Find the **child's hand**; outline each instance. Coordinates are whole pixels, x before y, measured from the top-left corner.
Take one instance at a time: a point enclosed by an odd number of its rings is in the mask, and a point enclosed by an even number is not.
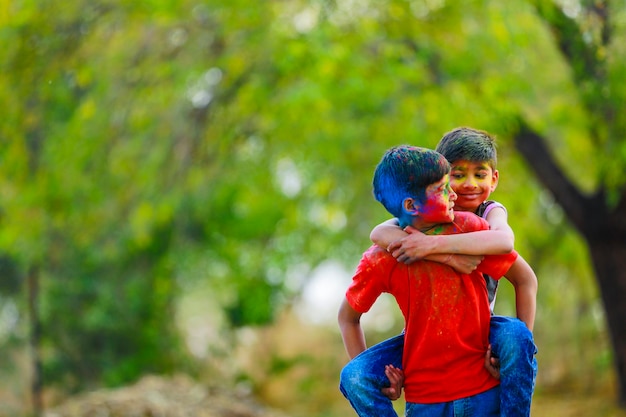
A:
[[[380,389],[382,390],[380,391],[392,401],[399,399],[401,395],[404,379],[404,375],[402,370],[391,365],[387,365],[385,368],[385,373],[390,382],[390,387]]]
[[[482,261],[484,257],[481,255],[470,255],[454,254],[449,256],[445,263],[446,264],[454,269],[458,272],[466,274],[473,272]]]
[[[496,379],[500,380],[500,363],[498,358],[494,357],[491,349],[491,345],[489,345],[485,357],[485,367],[490,374]]]
[[[409,264],[417,260],[422,259],[430,254],[432,249],[427,244],[428,238],[425,234],[410,226],[409,226],[404,229],[410,235],[393,243],[386,249],[396,258],[398,262]]]

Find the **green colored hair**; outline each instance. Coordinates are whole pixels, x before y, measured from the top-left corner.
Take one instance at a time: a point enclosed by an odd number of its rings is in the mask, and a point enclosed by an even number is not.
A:
[[[467,127],[459,127],[445,134],[442,138],[437,146],[436,150],[446,157],[451,164],[460,160],[465,160],[473,162],[483,162],[489,164],[491,168],[495,170],[497,165],[497,154],[495,138],[487,132]]]

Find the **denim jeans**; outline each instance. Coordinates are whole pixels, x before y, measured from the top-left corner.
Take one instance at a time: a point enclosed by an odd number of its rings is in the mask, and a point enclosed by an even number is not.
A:
[[[516,318],[500,316],[492,316],[490,328],[490,339],[493,355],[499,358],[500,362],[501,412],[501,417],[526,417],[530,416],[531,401],[534,390],[537,371],[537,362],[535,357],[537,349],[534,343],[532,334],[523,322]]]
[[[476,395],[452,401],[441,403],[426,404],[410,403],[406,403],[406,417],[500,417],[500,385]]]
[[[491,316],[490,341],[494,355],[498,356],[500,360],[501,385],[500,415],[506,417],[529,416],[537,369],[537,363],[534,356],[537,351],[533,341],[532,334],[519,319],[500,316]],[[342,369],[340,380],[340,389],[360,417],[397,417],[391,401],[379,390],[390,385],[384,373],[385,365],[391,364],[401,368],[404,339],[404,334],[400,334],[371,347],[354,358]],[[407,417],[410,409],[421,405],[407,404]]]
[[[381,388],[390,386],[389,381],[385,374],[385,366],[390,364],[402,369],[402,356],[404,344],[404,333],[386,340],[367,349],[355,357],[342,369],[340,379],[340,389],[344,396],[348,399],[359,417],[398,417],[393,407],[392,401],[381,392]]]

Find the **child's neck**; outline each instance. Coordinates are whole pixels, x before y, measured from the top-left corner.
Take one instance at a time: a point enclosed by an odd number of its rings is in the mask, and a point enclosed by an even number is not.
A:
[[[475,210],[457,209],[455,206],[454,211],[457,212],[466,212],[470,213],[477,214],[478,211],[480,207],[480,204]]]
[[[417,219],[410,225],[414,228],[420,231],[421,232],[426,234],[431,231],[436,227],[441,225],[441,223],[429,223],[423,222],[419,219]]]

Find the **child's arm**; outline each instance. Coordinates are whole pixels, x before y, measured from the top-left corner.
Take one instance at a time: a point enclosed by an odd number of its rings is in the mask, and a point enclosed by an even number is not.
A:
[[[538,285],[538,280],[533,270],[527,262],[519,255],[515,262],[507,272],[505,276],[513,285],[515,289],[516,305],[516,314],[519,319],[524,322],[530,331],[533,330],[536,311],[536,300]],[[501,207],[495,207],[487,214],[486,219],[490,225],[491,230],[498,230],[513,234],[512,230],[508,224],[506,211]]]
[[[517,318],[524,322],[531,332],[533,329],[536,311],[536,298],[538,286],[538,281],[534,272],[528,263],[520,256],[518,257],[507,273],[505,274],[505,278],[509,280],[515,288],[516,304],[516,310]]]
[[[346,351],[351,360],[353,358],[366,349],[366,345],[364,333],[360,323],[360,318],[362,314],[353,309],[345,297],[339,309],[338,317],[338,321],[344,344]]]
[[[377,245],[388,250],[390,245],[407,237],[409,234],[400,227],[397,218],[392,218],[374,227],[370,234],[370,240]]]
[[[498,228],[493,230],[447,235],[426,235],[408,226],[405,231],[400,228],[396,219],[392,219],[378,225],[371,232],[370,239],[376,244],[387,249],[399,262],[410,263],[418,259],[425,259],[445,263],[446,256],[433,257],[433,255],[442,254],[482,255],[510,253],[513,249],[514,236],[506,221],[506,213],[502,210],[493,209],[489,214],[494,217],[494,221],[498,224]],[[502,222],[501,217],[504,217],[504,226]],[[501,216],[496,215],[499,210]]]
[[[508,223],[507,214],[506,210],[501,206],[497,206],[490,210],[485,218],[489,224],[491,231],[497,231],[501,232],[507,236],[511,240],[511,244],[513,247],[514,238],[514,234],[511,228]]]
[[[346,351],[351,360],[366,349],[366,344],[363,330],[360,324],[360,318],[362,314],[353,309],[345,297],[339,309],[338,318],[339,326]],[[394,367],[393,365],[386,365],[384,370],[385,374],[389,380],[391,386],[381,388],[381,392],[391,400],[397,400],[401,395],[404,379],[404,375],[402,370]]]

